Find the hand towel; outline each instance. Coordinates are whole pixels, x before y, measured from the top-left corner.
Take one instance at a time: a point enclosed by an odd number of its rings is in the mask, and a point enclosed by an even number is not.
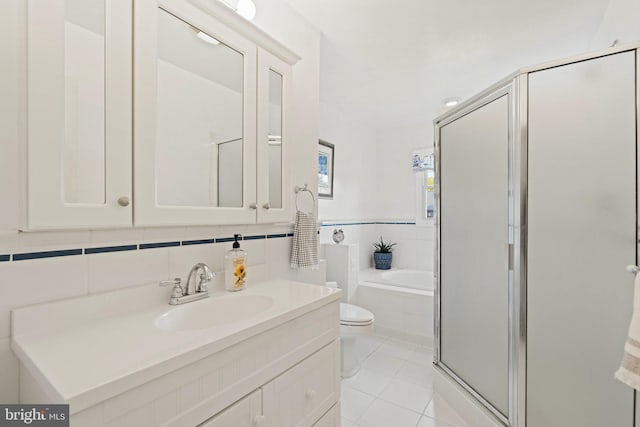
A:
[[[623,357],[620,367],[615,374],[615,378],[628,385],[636,389],[640,390],[640,274],[637,274],[634,283],[634,295],[633,310],[628,338],[625,344]]]
[[[312,213],[297,211],[295,219],[294,232],[291,255],[291,267],[300,270],[314,270],[319,268],[318,257],[318,242],[317,227],[315,217]]]

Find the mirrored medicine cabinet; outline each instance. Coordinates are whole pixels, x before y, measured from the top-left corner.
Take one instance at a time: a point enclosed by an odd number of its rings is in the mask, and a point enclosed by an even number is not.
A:
[[[218,1],[201,0],[53,0],[46,2],[27,0],[28,129],[24,229],[217,224],[289,221],[291,217],[288,153],[291,147],[290,119],[292,67],[300,57]]]
[[[217,16],[201,11],[211,2],[142,0],[136,3],[137,16],[156,18],[136,20],[134,68],[135,105],[134,118],[134,179],[136,200],[134,211],[136,220],[147,225],[226,223],[246,223],[284,221],[290,220],[289,167],[286,161],[291,142],[287,128],[292,60],[288,62],[258,45]],[[229,10],[225,10],[234,23],[240,18]]]

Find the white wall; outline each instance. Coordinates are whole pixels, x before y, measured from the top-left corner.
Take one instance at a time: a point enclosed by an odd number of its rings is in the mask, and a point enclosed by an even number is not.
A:
[[[20,147],[26,143],[24,35],[25,2],[21,0],[5,0],[0,3],[0,55],[4,64],[0,69],[0,182],[0,255],[15,253],[201,239],[230,236],[234,233],[249,235],[276,234],[291,231],[291,224],[272,225],[193,227],[17,233],[20,205]],[[214,270],[222,271],[222,258],[230,243],[172,247],[5,262],[0,262],[0,403],[17,403],[19,366],[10,348],[10,308],[19,306],[150,283],[176,276],[185,276],[190,266],[199,261],[207,262]],[[319,70],[319,33],[281,0],[256,0],[258,11],[255,23],[294,50],[303,58],[293,69],[294,95],[291,121],[293,125],[292,184],[308,182],[312,189],[317,186],[316,161],[318,126]],[[289,276],[290,238],[275,238],[243,242],[242,247],[249,252],[249,273],[255,280]]]
[[[609,4],[601,23],[598,31],[594,37],[591,44],[591,49],[600,49],[608,47],[616,40],[621,44],[640,41],[640,3],[636,0],[610,0]]]
[[[320,243],[331,243],[333,229],[341,227],[345,235],[345,243],[357,243],[360,248],[360,269],[373,267],[372,255],[373,249],[372,244],[381,236],[386,240],[398,243],[394,250],[393,267],[433,271],[433,227],[422,227],[411,224],[358,224],[358,222],[416,222],[416,204],[415,173],[411,167],[411,155],[416,148],[433,146],[432,123],[426,119],[424,123],[416,126],[405,128],[377,130],[355,122],[326,104],[320,103],[320,138],[336,145],[335,187],[333,200],[320,199],[319,219],[326,225],[321,228]],[[326,226],[327,223],[345,223],[351,225],[335,226]]]
[[[433,146],[433,122],[426,116],[424,122],[411,127],[385,129],[380,132],[377,146],[378,158],[377,169],[381,171],[378,184],[379,196],[377,202],[377,210],[381,219],[398,219],[415,220],[416,215],[415,208],[415,173],[411,167],[411,157],[414,149]]]
[[[341,112],[323,103],[320,103],[320,139],[324,140],[335,145],[334,164],[334,194],[333,199],[319,199],[319,220],[355,220],[372,219],[377,217],[376,205],[379,195],[378,186],[377,154],[376,150],[378,134],[371,127],[355,122]]]

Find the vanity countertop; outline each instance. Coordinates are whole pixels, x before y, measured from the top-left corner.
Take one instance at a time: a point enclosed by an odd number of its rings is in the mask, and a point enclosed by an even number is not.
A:
[[[71,403],[71,413],[80,411],[141,384],[180,368],[313,310],[340,299],[341,290],[285,280],[273,280],[252,285],[242,292],[213,294],[210,298],[170,307],[166,290],[159,292],[157,284],[105,294],[93,295],[12,310],[12,348],[22,363],[46,392],[51,403]],[[250,296],[267,296],[274,301],[269,308],[241,319],[200,329],[164,330],[155,326],[156,319],[169,311],[182,310],[217,299],[216,304],[235,298]]]

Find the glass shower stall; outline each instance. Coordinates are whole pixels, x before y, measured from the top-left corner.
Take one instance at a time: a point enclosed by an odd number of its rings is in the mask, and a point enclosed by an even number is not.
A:
[[[638,51],[636,46],[621,47],[521,70],[435,119],[436,191],[436,274],[435,367],[490,412],[497,422],[514,427],[634,427],[634,391],[613,378],[622,356],[632,310],[633,278],[624,267],[637,264],[638,222]]]

